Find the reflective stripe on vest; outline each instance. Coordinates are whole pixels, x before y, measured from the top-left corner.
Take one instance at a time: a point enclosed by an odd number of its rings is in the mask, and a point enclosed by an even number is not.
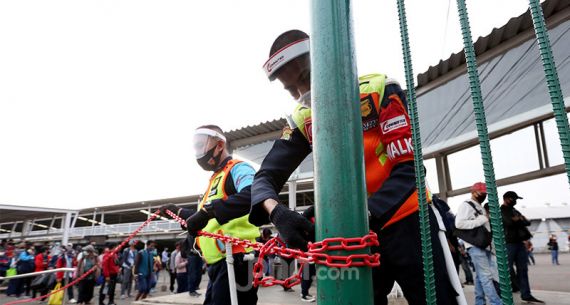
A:
[[[299,130],[312,146],[312,126],[311,109],[300,104],[296,106],[296,107],[293,113],[290,117],[287,117],[287,120],[292,130],[293,129],[298,128]]]
[[[379,190],[383,183],[389,176],[394,164],[390,160],[387,155],[385,147],[381,140],[380,119],[381,104],[387,80],[386,76],[382,74],[370,74],[359,77],[360,103],[362,122],[364,152],[366,183],[367,192],[369,196]],[[298,128],[311,145],[312,144],[311,119],[311,109],[301,105],[297,105],[292,115],[287,118],[292,130]],[[402,219],[418,210],[417,190],[402,205],[384,227],[396,222]],[[431,200],[430,193],[428,189],[427,194],[430,202]]]
[[[231,220],[222,226],[215,218],[210,219],[203,231],[231,236],[249,240],[254,242],[256,238],[260,236],[259,228],[251,224],[248,220],[248,215]],[[225,189],[225,184],[232,168],[241,161],[231,159],[220,171],[212,175],[207,191],[204,194],[202,201],[199,206],[199,210],[203,207],[205,203],[213,200],[220,199],[225,200],[228,196]],[[203,237],[198,237],[198,243],[203,253],[203,257],[208,264],[213,264],[225,258],[225,244],[212,238]],[[251,252],[253,248],[244,248],[239,246],[232,247],[233,253]]]

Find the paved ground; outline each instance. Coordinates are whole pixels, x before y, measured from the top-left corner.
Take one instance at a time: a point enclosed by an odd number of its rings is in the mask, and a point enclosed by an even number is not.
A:
[[[565,253],[560,255],[560,266],[554,266],[550,264],[550,256],[546,254],[542,254],[536,255],[537,266],[529,266],[530,280],[533,293],[537,298],[545,300],[550,305],[570,305],[570,254]],[[295,292],[287,293],[282,291],[281,287],[260,288],[259,295],[259,304],[292,304],[290,305],[304,304],[299,297],[300,288],[295,286]],[[166,291],[160,291],[162,286],[166,287],[167,284],[165,274],[162,274],[159,280],[158,291],[152,295],[152,297],[142,304],[201,304],[201,300],[189,297],[187,294],[173,295]],[[469,305],[473,304],[473,286],[464,287]],[[116,305],[125,305],[134,304],[134,299],[129,299],[121,300],[117,298]],[[0,295],[0,305],[17,299]],[[391,300],[391,304],[408,304],[403,300]],[[514,294],[515,304],[521,304],[519,294]],[[206,278],[200,287],[206,288]],[[316,288],[312,287],[311,293],[316,295]],[[93,299],[92,304],[97,304],[97,300]],[[98,287],[95,292],[98,293]]]
[[[531,286],[531,291],[536,290],[567,292],[570,293],[570,253],[563,253],[559,255],[559,261],[561,265],[556,266],[551,264],[551,259],[550,254],[536,254],[535,257],[536,265],[529,265],[529,278]],[[460,276],[463,280],[463,275],[461,270]]]

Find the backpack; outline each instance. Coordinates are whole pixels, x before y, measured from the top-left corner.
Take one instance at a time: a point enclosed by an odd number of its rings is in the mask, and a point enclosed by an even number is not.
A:
[[[463,240],[468,243],[473,245],[479,248],[485,248],[492,244],[492,237],[491,233],[486,229],[484,225],[468,230],[454,228],[453,235]],[[480,211],[476,209],[475,205],[470,201],[466,201],[472,207],[475,212],[476,216],[482,215]]]

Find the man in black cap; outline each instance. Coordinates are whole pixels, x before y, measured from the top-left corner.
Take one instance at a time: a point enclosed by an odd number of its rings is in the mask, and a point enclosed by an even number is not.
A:
[[[531,295],[530,287],[528,277],[528,255],[523,241],[529,240],[532,236],[527,227],[531,224],[519,211],[514,208],[518,199],[524,199],[513,191],[508,191],[503,196],[503,203],[501,206],[501,211],[505,234],[505,239],[508,255],[508,260],[511,273],[511,279],[513,283],[514,292],[520,288],[521,299],[528,302],[545,303],[537,299]],[[513,266],[516,265],[516,273]]]

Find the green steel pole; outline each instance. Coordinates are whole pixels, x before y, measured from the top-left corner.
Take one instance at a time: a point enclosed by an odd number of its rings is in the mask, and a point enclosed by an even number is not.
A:
[[[484,172],[488,195],[488,201],[490,209],[490,218],[493,240],[496,252],[502,303],[505,305],[512,305],[513,303],[510,276],[507,257],[502,220],[498,199],[493,163],[484,107],[476,61],[476,57],[473,44],[465,0],[457,0],[459,14],[463,37],[464,47],[470,86],[474,109]]]
[[[544,69],[556,123],[562,148],[567,176],[570,184],[570,129],[567,115],[565,109],[564,100],[551,47],[550,41],[541,6],[538,0],[530,0],[530,9],[533,21]]]
[[[416,100],[415,88],[410,47],[409,42],[408,31],[404,0],[397,0],[404,65],[407,91],[408,95],[408,106],[412,129],[412,137],[414,153],[414,160],[416,179],[416,186],[418,190],[419,204],[420,230],[423,262],[424,280],[426,295],[426,304],[431,305],[437,305],[432,254],[432,247],[430,229],[428,205],[426,198],[425,182],[420,130]]]
[[[359,237],[368,234],[368,225],[363,154],[363,141],[357,76],[351,14],[351,0],[313,0],[311,5],[312,21],[311,50],[312,74],[312,91],[313,145],[315,170],[316,228],[317,241],[329,237]],[[367,267],[342,269],[317,266],[318,289],[317,302],[322,305],[343,304],[372,304],[372,282],[371,269]],[[357,253],[369,253],[369,248],[361,251],[338,251],[332,254],[347,255]]]

